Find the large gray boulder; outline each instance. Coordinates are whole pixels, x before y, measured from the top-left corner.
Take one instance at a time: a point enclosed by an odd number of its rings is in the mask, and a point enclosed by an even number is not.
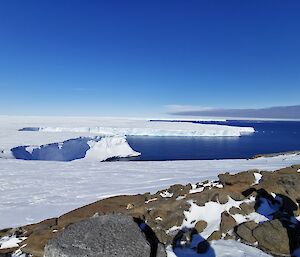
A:
[[[288,255],[293,252],[294,249],[292,249],[293,245],[291,244],[291,240],[296,239],[295,237],[291,235],[287,225],[286,228],[280,220],[275,219],[275,220],[265,222],[256,227],[253,231],[253,235],[256,239],[259,247],[266,251],[270,252],[275,255]]]
[[[237,223],[236,222],[234,218],[226,211],[224,211],[221,215],[220,231],[223,233],[221,234],[226,233],[235,227]]]
[[[115,256],[122,257],[148,257],[153,256],[162,257],[166,256],[164,248],[160,244],[156,245],[151,245],[138,225],[134,222],[133,218],[125,215],[117,214],[110,215],[105,215],[91,218],[78,223],[73,224],[69,226],[60,234],[55,238],[49,241],[45,247],[44,256],[47,257],[111,257]]]
[[[253,221],[247,221],[249,222],[245,222],[236,227],[235,230],[236,234],[244,241],[251,244],[256,244],[254,243],[258,241],[257,240],[253,235],[253,230],[259,225]]]

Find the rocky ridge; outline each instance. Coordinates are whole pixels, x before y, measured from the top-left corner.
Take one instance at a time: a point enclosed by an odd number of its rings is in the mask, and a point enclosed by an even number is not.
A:
[[[233,175],[227,173],[219,175],[219,181],[206,181],[195,184],[181,185],[177,184],[153,194],[148,193],[137,195],[125,195],[108,198],[74,210],[59,217],[46,220],[39,223],[12,229],[7,229],[0,231],[0,238],[20,238],[19,242],[11,248],[0,249],[0,257],[9,256],[18,249],[23,253],[36,257],[44,257],[44,249],[49,241],[65,233],[70,225],[79,222],[84,222],[94,216],[99,216],[111,214],[123,214],[127,217],[133,217],[135,222],[139,224],[146,224],[149,228],[157,241],[167,246],[172,246],[173,250],[188,248],[200,254],[206,252],[211,240],[226,239],[239,240],[246,244],[257,247],[265,252],[274,256],[292,256],[293,252],[300,247],[300,212],[299,208],[300,198],[300,164],[272,172],[253,170],[243,172]]]

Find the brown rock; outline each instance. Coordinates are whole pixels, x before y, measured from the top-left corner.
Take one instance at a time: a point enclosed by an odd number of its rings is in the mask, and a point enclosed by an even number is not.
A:
[[[236,222],[235,220],[228,212],[224,211],[221,215],[221,217],[220,230],[222,234],[227,232],[232,229],[236,226]]]
[[[205,190],[199,193],[195,193],[187,196],[187,200],[190,199],[191,199],[195,200],[197,205],[199,206],[203,206],[208,202],[213,201],[217,202],[218,200],[219,189],[218,189],[212,188],[214,189]]]
[[[212,201],[219,202],[220,204],[224,204],[227,203],[229,199],[228,194],[229,193],[221,190],[220,190],[218,194],[216,195],[214,200]]]
[[[188,194],[191,189],[191,185],[189,184],[185,186],[180,184],[174,184],[176,185],[172,185],[167,191],[171,193],[173,193],[173,197],[175,197],[175,198],[180,195]]]
[[[270,252],[275,255],[289,255],[295,249],[291,249],[290,244],[289,232],[287,230],[279,220],[271,220],[273,221],[268,221],[263,223],[256,227],[253,231],[253,236],[255,237],[259,247],[265,250]]]
[[[221,231],[215,231],[207,238],[207,242],[208,241],[218,240],[222,238],[222,234]]]
[[[249,221],[251,222],[246,222],[239,225],[235,230],[235,232],[239,238],[240,238],[244,241],[248,243],[253,244],[257,241],[255,237],[254,238],[252,231],[259,225],[253,221]]]
[[[234,235],[232,235],[226,234],[224,238],[224,240],[235,240],[236,239]]]
[[[229,213],[232,215],[239,214],[244,215],[245,214],[244,211],[239,208],[235,207],[231,207],[229,210]]]
[[[12,253],[16,251],[18,248],[9,248],[7,249],[0,249],[0,257],[10,257]]]
[[[48,241],[54,237],[55,237],[56,233],[55,234],[52,230],[48,230],[47,229],[43,230],[40,230],[32,232],[32,233],[26,240],[22,242],[22,245],[26,245],[22,248],[22,252],[38,257],[43,257],[44,255],[44,247],[47,243]]]
[[[296,170],[291,168],[287,168],[274,172],[264,172],[262,173],[263,175],[261,183],[257,185],[257,189],[262,189],[271,194],[272,192],[278,194],[283,195],[287,197],[296,204],[297,204],[297,199],[300,199],[300,173],[296,172]]]
[[[99,215],[111,213],[126,213],[134,209],[128,210],[126,209],[128,204],[129,203],[133,204],[137,208],[145,204],[145,199],[146,195],[137,195],[129,196],[123,196],[118,196],[105,199],[85,206],[74,210],[63,215],[59,217],[57,221],[58,225],[63,227],[76,222],[92,217],[96,213],[100,214]]]
[[[195,225],[195,228],[199,234],[200,233],[204,231],[204,230],[207,226],[207,222],[202,220],[198,221]]]
[[[188,195],[187,194],[186,200],[187,200],[191,199],[196,201],[196,204],[200,206],[204,206],[206,203],[211,201],[216,202],[223,204],[227,203],[230,197],[235,200],[242,200],[245,198],[241,193],[237,192],[229,191],[225,189],[221,188],[213,188],[209,189],[205,189],[204,191]]]
[[[218,175],[220,181],[223,186],[230,186],[236,184],[245,184],[249,186],[254,183],[255,179],[253,172],[243,172],[232,175],[228,173]]]
[[[164,222],[163,226],[166,230],[174,226],[180,226],[182,224],[184,217],[184,216],[183,212],[172,212],[174,213],[170,213],[169,217],[164,220]]]
[[[11,228],[8,228],[0,230],[0,238],[6,236],[6,235],[10,235],[11,233],[12,228],[11,230]]]
[[[247,215],[251,213],[255,212],[255,207],[254,209],[255,203],[256,202],[249,203],[245,203],[245,202],[243,203],[239,206],[243,212]]]

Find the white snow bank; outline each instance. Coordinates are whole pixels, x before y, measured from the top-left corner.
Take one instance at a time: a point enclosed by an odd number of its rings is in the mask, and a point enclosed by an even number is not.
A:
[[[125,137],[105,137],[98,141],[99,142],[92,140],[88,141],[90,148],[86,153],[84,160],[95,160],[102,161],[106,160],[110,158],[129,157],[133,157],[138,156],[141,154],[140,153],[133,150],[129,145]]]
[[[18,238],[15,236],[5,236],[1,238],[0,239],[0,249],[5,249],[10,248],[19,247],[19,243],[26,239],[25,237]]]
[[[14,157],[11,151],[12,150],[6,149],[0,149],[0,158],[10,159],[14,159]]]
[[[153,193],[159,190],[165,189],[171,185],[178,183],[182,184],[195,183],[206,180],[217,180],[217,174],[225,172],[237,172],[250,169],[273,170],[300,163],[300,155],[294,154],[265,158],[260,158],[248,160],[210,160],[188,161],[138,162],[83,162],[79,161],[67,162],[33,161],[28,161],[9,159],[0,159],[0,200],[1,204],[0,219],[0,228],[17,226],[40,221],[52,217],[58,216],[66,212],[84,205],[113,195],[142,193],[149,192]]]
[[[37,131],[44,132],[68,132],[85,133],[89,133],[103,135],[137,136],[183,136],[198,137],[202,136],[211,137],[238,137],[242,135],[242,134],[253,133],[254,129],[251,127],[240,127],[220,125],[204,124],[185,123],[179,122],[172,122],[168,123],[164,122],[149,122],[142,124],[136,124],[136,127],[101,127],[103,126],[95,127],[79,127],[75,128],[69,127],[39,127]]]
[[[254,172],[255,181],[252,185],[252,186],[255,185],[259,183],[262,177],[262,175],[260,173]]]
[[[244,216],[245,215],[238,214],[232,215],[232,216],[238,224],[240,224],[247,221],[255,221],[253,222],[259,223],[264,222],[269,220],[269,219],[261,214],[257,213],[258,212],[254,212],[249,214]]]

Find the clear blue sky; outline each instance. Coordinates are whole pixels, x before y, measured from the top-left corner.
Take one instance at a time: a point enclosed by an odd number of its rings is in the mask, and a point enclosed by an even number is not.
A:
[[[164,105],[192,105],[225,108],[251,108],[281,105],[299,105],[300,84],[300,1],[279,0],[182,0],[138,1],[64,0],[2,0],[0,6],[0,114],[91,115],[145,115],[165,112]]]

